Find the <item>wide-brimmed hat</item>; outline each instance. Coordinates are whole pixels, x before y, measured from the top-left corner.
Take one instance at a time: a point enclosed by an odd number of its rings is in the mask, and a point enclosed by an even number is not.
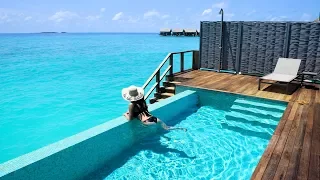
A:
[[[140,87],[138,87],[131,85],[130,87],[122,89],[122,96],[125,100],[130,101],[137,101],[143,98],[144,96],[144,89]]]

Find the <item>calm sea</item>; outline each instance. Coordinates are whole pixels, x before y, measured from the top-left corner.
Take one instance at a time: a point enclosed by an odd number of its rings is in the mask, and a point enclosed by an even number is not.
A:
[[[130,85],[142,86],[158,65],[169,52],[195,49],[199,49],[199,37],[161,37],[157,34],[70,34],[0,34],[0,163],[1,163],[44,146],[122,115],[128,105],[121,97],[121,89]],[[186,61],[186,68],[191,67],[191,56],[187,56]],[[179,56],[175,60],[175,69],[178,69]]]

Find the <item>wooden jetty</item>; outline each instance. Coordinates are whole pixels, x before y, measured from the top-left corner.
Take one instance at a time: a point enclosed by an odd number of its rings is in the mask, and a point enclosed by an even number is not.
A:
[[[249,75],[231,74],[200,70],[199,65],[199,51],[191,50],[192,51],[174,52],[168,54],[163,61],[143,86],[144,88],[155,78],[156,82],[146,95],[146,99],[156,89],[155,97],[149,101],[155,103],[174,95],[176,86],[184,86],[237,94],[257,97],[288,102],[288,104],[273,134],[252,175],[251,179],[255,180],[266,179],[264,180],[277,179],[301,179],[320,180],[320,96],[319,85],[315,84],[313,88],[304,85],[300,87],[300,83],[295,84],[300,88],[291,88],[291,94],[286,94],[286,87],[267,84],[263,85],[262,90],[258,90],[258,77]],[[184,70],[184,57],[186,53],[192,53],[192,68],[188,70]],[[173,74],[173,59],[175,54],[179,54],[180,60],[180,71]],[[159,74],[163,66],[167,66],[163,74]],[[163,77],[166,77],[166,81],[162,82]]]

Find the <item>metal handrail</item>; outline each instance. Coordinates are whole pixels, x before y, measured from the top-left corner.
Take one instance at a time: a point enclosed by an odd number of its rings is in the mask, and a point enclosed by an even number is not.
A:
[[[167,61],[171,55],[173,53],[169,53],[164,59],[158,67],[154,72],[148,79],[146,82],[142,87],[144,89],[147,87],[154,77],[162,67]]]
[[[176,52],[172,52],[167,55],[160,64],[157,68],[147,80],[142,87],[144,89],[148,86],[155,76],[156,76],[156,82],[151,88],[145,96],[145,99],[147,99],[151,94],[154,90],[156,88],[158,93],[160,90],[160,83],[162,80],[166,75],[169,71],[169,75],[173,76],[173,55],[176,54],[181,54],[180,65],[180,70],[181,72],[184,71],[184,54],[186,53],[198,51],[199,50],[188,50],[186,51]],[[169,59],[169,65],[168,67],[160,77],[160,71],[163,66]]]
[[[170,64],[169,67],[168,67],[160,78],[159,82],[156,82],[148,92],[145,96],[145,99],[147,99],[151,94],[156,87],[156,86],[160,85],[159,84],[166,75],[168,72],[172,67]]]
[[[183,51],[175,52],[171,52],[171,54],[176,54],[185,53],[197,51],[199,50],[186,50],[188,51]]]

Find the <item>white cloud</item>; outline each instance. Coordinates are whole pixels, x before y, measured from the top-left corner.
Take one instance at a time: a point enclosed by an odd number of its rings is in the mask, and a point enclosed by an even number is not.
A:
[[[26,21],[28,21],[32,19],[32,17],[30,16],[28,16],[23,19]]]
[[[170,17],[170,15],[166,14],[161,16],[162,19],[166,19]]]
[[[235,15],[234,13],[225,13],[224,16],[227,21],[231,21],[232,19]],[[218,17],[220,18],[222,16],[219,14],[215,16]]]
[[[212,10],[213,9],[207,9],[203,11],[202,16],[204,16],[208,14],[211,14]]]
[[[227,21],[233,20],[231,19],[236,15],[232,13],[227,13],[223,15],[225,16]]]
[[[213,9],[215,10],[216,9],[226,8],[227,6],[227,4],[226,3],[222,1],[223,2],[219,2],[212,5],[212,8],[205,9],[202,13],[202,16],[208,15],[212,13]],[[218,14],[218,11],[217,12]]]
[[[269,15],[269,17],[268,15],[266,19],[269,21],[283,21],[289,18],[286,16],[279,16]]]
[[[302,21],[311,21],[312,19],[311,20],[311,15],[306,13],[303,13],[300,19]]]
[[[10,9],[0,8],[0,23],[5,23],[17,21],[22,21],[28,16],[26,16],[22,13],[18,11]]]
[[[6,21],[9,19],[8,15],[6,14],[2,15],[0,15],[0,20],[1,22]]]
[[[150,19],[148,20],[155,18],[164,19],[162,20],[167,19],[171,16],[168,14],[163,14],[159,12],[156,10],[150,10],[146,12],[145,12],[143,16],[144,19]]]
[[[122,12],[118,12],[120,13],[115,14],[113,18],[111,19],[115,21],[116,21],[121,19],[124,15],[124,13]]]
[[[135,18],[131,16],[128,17],[128,22],[131,23],[136,23],[141,19],[139,18]]]
[[[253,10],[247,13],[246,12],[246,16],[250,16],[256,13],[256,10]]]
[[[271,19],[270,17],[270,21],[278,21],[280,20],[276,17],[272,17]]]
[[[90,21],[94,21],[99,19],[102,17],[99,15],[95,16],[87,16],[86,19]]]
[[[148,12],[144,13],[144,17],[145,19],[155,17],[160,17],[160,13],[158,11],[154,10],[149,10],[151,11],[146,11]]]
[[[100,12],[104,13],[102,12],[105,12],[106,9],[105,8],[101,8],[100,11]]]
[[[221,9],[222,8],[226,8],[227,6],[228,5],[224,2],[218,2],[220,3],[216,3],[212,5],[213,8],[217,8]]]
[[[53,15],[49,17],[49,20],[55,21],[57,23],[61,22],[65,20],[70,20],[76,18],[80,17],[79,16],[78,14],[73,12],[67,11],[59,11],[57,12]]]

